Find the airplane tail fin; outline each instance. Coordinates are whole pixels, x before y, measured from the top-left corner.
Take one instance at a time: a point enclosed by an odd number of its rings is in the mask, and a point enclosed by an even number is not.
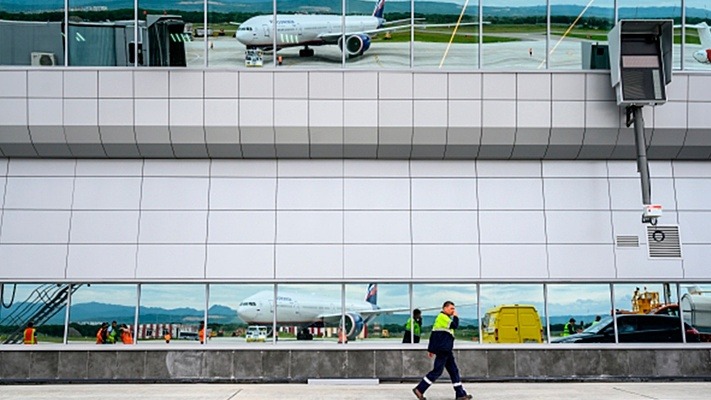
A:
[[[377,0],[372,16],[379,19],[383,19],[384,12],[384,8],[385,0]]]
[[[701,44],[704,49],[711,49],[711,30],[710,32],[709,27],[706,22],[702,22],[696,25],[698,32]]]
[[[376,304],[377,306],[377,284],[373,283],[370,283],[368,287],[367,293],[365,299],[366,302],[370,303],[375,306]]]

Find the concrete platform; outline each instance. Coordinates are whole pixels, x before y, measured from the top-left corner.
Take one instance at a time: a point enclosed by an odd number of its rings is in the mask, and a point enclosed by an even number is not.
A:
[[[113,384],[109,385],[64,385],[0,386],[0,400],[12,399],[35,400],[87,399],[118,400],[134,399],[151,400],[165,399],[178,400],[306,400],[332,399],[349,400],[363,399],[382,400],[415,400],[411,390],[414,384],[384,384],[368,386],[335,386],[292,384],[203,384],[167,385],[151,384],[129,385]],[[465,384],[465,388],[477,399],[500,400],[580,399],[629,400],[651,399],[662,400],[695,400],[708,399],[711,391],[711,382],[642,383],[489,383]],[[430,400],[454,399],[453,390],[449,384],[442,382],[431,387],[425,396]]]

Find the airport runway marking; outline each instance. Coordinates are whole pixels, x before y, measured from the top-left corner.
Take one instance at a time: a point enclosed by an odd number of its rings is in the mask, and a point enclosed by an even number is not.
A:
[[[373,56],[373,57],[375,61],[380,67],[384,67],[384,66],[381,62],[377,54]]]

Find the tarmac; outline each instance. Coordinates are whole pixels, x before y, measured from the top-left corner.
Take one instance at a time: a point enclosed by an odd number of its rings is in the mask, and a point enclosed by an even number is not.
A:
[[[136,399],[147,400],[169,399],[174,400],[306,400],[334,399],[353,400],[366,398],[376,400],[412,400],[416,398],[412,392],[413,383],[352,384],[320,382],[316,384],[98,384],[51,385],[2,385],[0,380],[0,400],[18,399],[27,400],[87,399],[118,400]],[[694,400],[709,399],[711,391],[711,382],[644,382],[624,383],[614,382],[576,383],[522,383],[498,382],[494,383],[464,383],[465,387],[475,400],[513,399],[517,400],[568,399],[641,400],[645,399],[666,400]],[[454,393],[449,383],[437,382],[425,393],[427,400],[454,399]]]

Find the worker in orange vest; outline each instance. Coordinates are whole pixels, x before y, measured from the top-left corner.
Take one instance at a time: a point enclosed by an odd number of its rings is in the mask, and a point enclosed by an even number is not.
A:
[[[133,344],[133,339],[131,331],[126,324],[122,324],[120,328],[120,337],[123,344]]]
[[[108,332],[108,323],[104,321],[101,326],[97,332],[96,337],[96,344],[105,344]]]
[[[26,344],[36,344],[38,343],[36,334],[36,330],[34,327],[34,323],[31,321],[27,323],[27,326],[24,331],[23,343]]]
[[[199,330],[198,332],[199,340],[201,344],[205,343],[205,325],[204,321],[201,321]]]

